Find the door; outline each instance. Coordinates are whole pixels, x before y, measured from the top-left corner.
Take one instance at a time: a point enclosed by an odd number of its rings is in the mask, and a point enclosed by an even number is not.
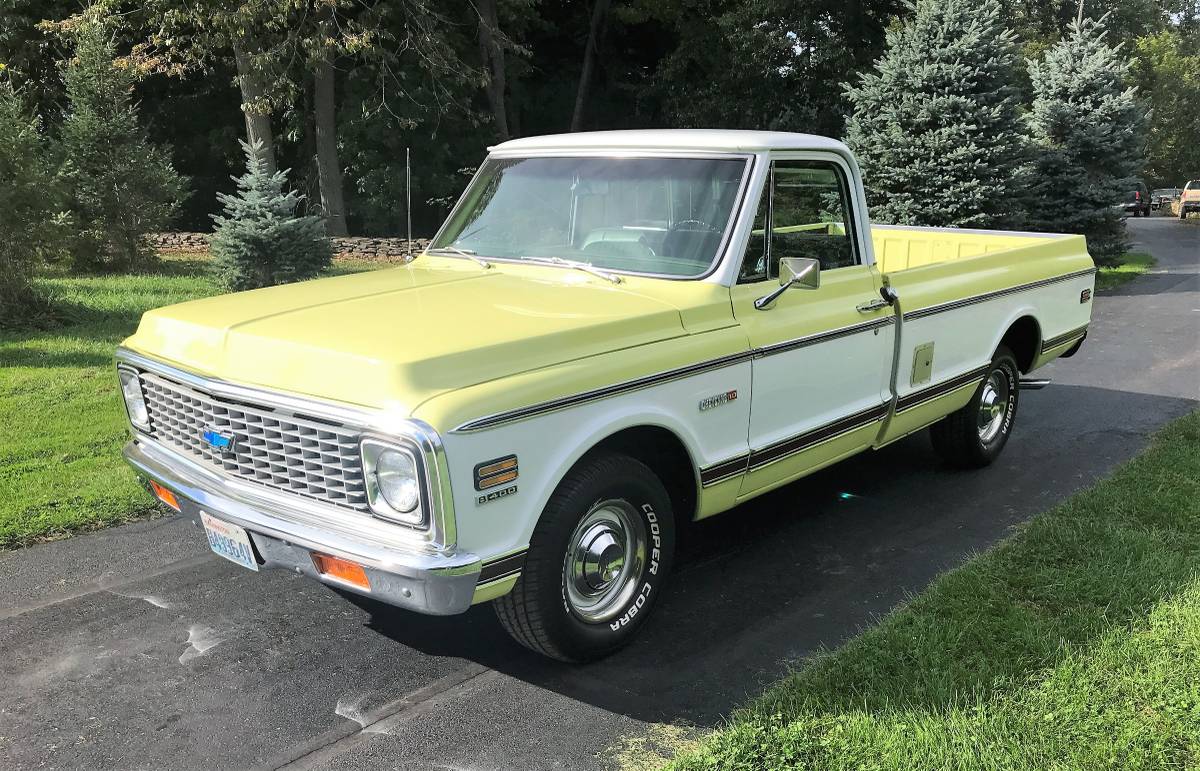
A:
[[[740,494],[755,493],[783,483],[871,445],[886,410],[887,375],[890,371],[890,309],[868,307],[879,297],[877,275],[872,266],[863,264],[847,167],[834,157],[772,161],[738,282],[732,290],[734,312],[754,347],[751,414],[748,436],[751,453]],[[819,289],[790,288],[764,309],[756,309],[754,301],[778,288],[779,260],[783,257],[812,257],[821,263]]]

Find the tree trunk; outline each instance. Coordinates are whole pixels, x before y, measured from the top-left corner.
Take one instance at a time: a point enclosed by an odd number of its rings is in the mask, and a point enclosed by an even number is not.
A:
[[[262,111],[261,105],[266,93],[260,74],[254,71],[251,60],[244,47],[244,43],[239,41],[233,45],[238,74],[237,78],[242,98],[241,108],[244,116],[248,143],[252,145],[261,144],[260,155],[265,160],[269,174],[273,174],[277,169],[270,114]]]
[[[578,85],[575,104],[569,130],[573,132],[581,130],[584,110],[592,78],[592,73],[597,52],[599,38],[611,0],[594,0],[593,10],[590,23],[588,39],[585,48],[582,69]]]
[[[482,61],[488,72],[488,82],[485,89],[489,104],[495,120],[498,135],[501,141],[508,139],[510,135],[505,102],[506,85],[505,56],[498,40],[498,21],[496,0],[478,0],[477,6],[480,18],[478,33],[479,43]]]
[[[333,64],[328,56],[316,62],[314,74],[314,110],[315,144],[321,202],[325,212],[327,233],[332,236],[343,236],[347,234],[343,192],[343,182],[338,155],[335,116],[335,74]]]

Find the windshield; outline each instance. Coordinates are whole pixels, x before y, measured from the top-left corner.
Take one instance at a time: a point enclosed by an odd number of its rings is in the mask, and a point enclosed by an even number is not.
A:
[[[464,196],[463,202],[429,250],[458,250],[486,258],[544,260],[555,258],[578,261],[611,270],[693,277],[706,273],[716,258],[730,220],[748,161],[742,158],[549,158],[495,158],[487,160]]]

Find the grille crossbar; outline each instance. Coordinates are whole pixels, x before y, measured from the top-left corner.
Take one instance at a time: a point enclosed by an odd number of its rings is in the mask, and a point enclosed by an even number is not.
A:
[[[337,506],[369,514],[359,448],[360,432],[342,426],[276,412],[267,407],[222,400],[144,370],[140,376],[154,436],[232,477],[300,495]],[[209,445],[202,437],[209,430],[234,438],[232,451],[224,452]]]

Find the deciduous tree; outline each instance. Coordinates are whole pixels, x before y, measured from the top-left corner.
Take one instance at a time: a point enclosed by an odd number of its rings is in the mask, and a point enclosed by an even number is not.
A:
[[[273,172],[276,155],[271,116],[294,105],[307,84],[311,82],[311,143],[328,231],[339,236],[347,232],[343,175],[337,136],[339,62],[369,64],[380,94],[411,92],[415,81],[462,78],[462,65],[444,43],[439,27],[445,20],[428,0],[407,0],[387,3],[368,0],[220,0],[150,0],[157,12],[149,14],[154,26],[149,39],[152,55],[162,55],[165,68],[181,70],[206,66],[215,58],[232,53],[236,61],[248,142],[262,146],[264,161]],[[411,58],[419,61],[424,79],[398,69]]]
[[[1200,34],[1189,51],[1182,32],[1175,28],[1138,39],[1134,47],[1134,70],[1139,86],[1139,96],[1150,105],[1146,171],[1147,182],[1153,187],[1177,187],[1192,179],[1200,179]]]
[[[579,131],[582,127],[584,112],[587,105],[587,99],[592,80],[592,74],[598,55],[598,45],[603,32],[611,0],[593,0],[593,4],[587,38],[585,45],[582,64],[570,126],[570,131]]]
[[[620,8],[620,16],[632,21],[644,19],[661,27],[655,43],[663,47],[647,88],[639,90],[640,99],[660,108],[663,122],[669,126],[797,131],[837,136],[842,132],[847,104],[839,84],[868,65],[882,50],[885,27],[904,6],[902,0],[866,0],[850,3],[839,0],[742,0],[732,3],[719,0],[640,0],[630,9]]]

